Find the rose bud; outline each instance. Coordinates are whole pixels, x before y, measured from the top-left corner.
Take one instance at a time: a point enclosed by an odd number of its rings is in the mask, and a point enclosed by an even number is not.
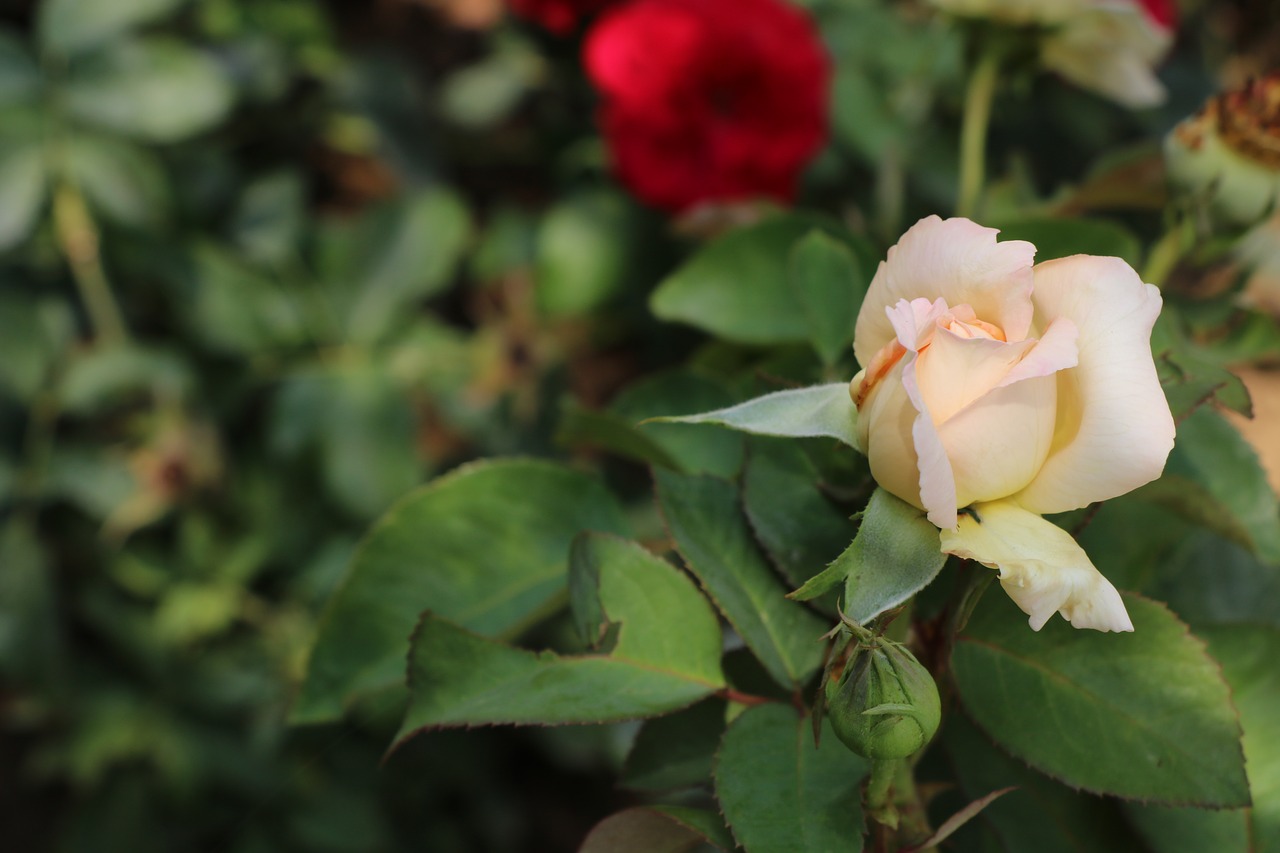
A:
[[[1182,121],[1166,138],[1165,149],[1169,175],[1176,187],[1206,202],[1212,214],[1228,225],[1245,226],[1257,223],[1271,213],[1280,194],[1280,72],[1276,72],[1210,99],[1198,113]]]
[[[917,752],[927,744],[937,730],[940,720],[940,698],[932,677],[904,645],[878,637],[870,646],[860,646],[847,664],[839,681],[827,684],[827,716],[836,735],[855,753],[872,760],[886,760],[904,758]]]

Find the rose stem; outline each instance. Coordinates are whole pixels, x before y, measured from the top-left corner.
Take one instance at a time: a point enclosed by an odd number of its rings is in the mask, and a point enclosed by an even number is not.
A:
[[[961,129],[960,182],[956,212],[958,216],[971,217],[976,214],[984,182],[986,143],[993,100],[998,78],[1001,57],[999,51],[989,48],[983,51],[968,81]]]

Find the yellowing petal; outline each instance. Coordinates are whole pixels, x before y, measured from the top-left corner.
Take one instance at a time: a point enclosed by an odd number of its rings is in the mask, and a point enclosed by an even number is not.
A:
[[[1039,516],[1007,500],[972,506],[973,514],[962,514],[957,529],[941,531],[942,551],[998,569],[1002,588],[1028,616],[1031,627],[1038,632],[1056,611],[1075,627],[1105,631],[1132,631],[1133,627],[1118,591],[1093,565],[1086,554],[1069,534]]]
[[[1008,341],[1025,338],[1031,322],[1031,268],[1036,247],[1024,241],[995,242],[998,231],[960,218],[944,220],[933,216],[923,219],[906,232],[879,267],[860,310],[855,329],[855,354],[862,367],[868,365],[876,353],[897,336],[886,312],[900,301],[944,299],[948,306],[971,305],[978,319],[1001,327]]]
[[[1043,327],[1060,318],[1070,319],[1078,330],[1078,366],[1058,373],[1057,428],[1049,455],[1035,479],[1014,498],[1031,512],[1042,514],[1066,511],[1124,494],[1159,477],[1174,441],[1174,422],[1157,376],[1149,344],[1150,333],[1162,305],[1159,290],[1147,284],[1121,259],[1078,255],[1036,265],[1034,298],[1038,325]]]

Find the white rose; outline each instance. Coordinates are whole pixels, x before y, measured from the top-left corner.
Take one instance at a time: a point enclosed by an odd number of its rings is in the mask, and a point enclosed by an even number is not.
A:
[[[1156,374],[1148,340],[1163,300],[1121,259],[1080,255],[1033,265],[1035,246],[1023,241],[996,242],[997,231],[966,220],[929,217],[911,227],[878,268],[856,322],[854,350],[863,369],[849,387],[859,412],[859,436],[876,480],[887,490],[922,509],[941,530],[941,549],[999,569],[1002,585],[1038,629],[1057,611],[1076,626],[1120,631],[1133,629],[1118,593],[1067,534],[1041,517],[1119,496],[1160,476],[1174,440],[1174,423]]]

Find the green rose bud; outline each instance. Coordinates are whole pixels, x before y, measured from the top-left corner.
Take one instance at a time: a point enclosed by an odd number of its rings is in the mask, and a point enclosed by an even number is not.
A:
[[[1202,199],[1215,217],[1227,225],[1248,226],[1260,221],[1272,212],[1280,198],[1280,74],[1271,74],[1251,81],[1242,88],[1226,92],[1209,100],[1199,112],[1183,121],[1170,132],[1165,142],[1166,160],[1171,181],[1184,192]]]
[[[940,724],[940,700],[936,686],[930,674],[902,644],[879,638],[858,647],[839,680],[827,684],[827,714],[835,734],[855,753],[872,760],[884,760],[904,758],[924,748]]]

